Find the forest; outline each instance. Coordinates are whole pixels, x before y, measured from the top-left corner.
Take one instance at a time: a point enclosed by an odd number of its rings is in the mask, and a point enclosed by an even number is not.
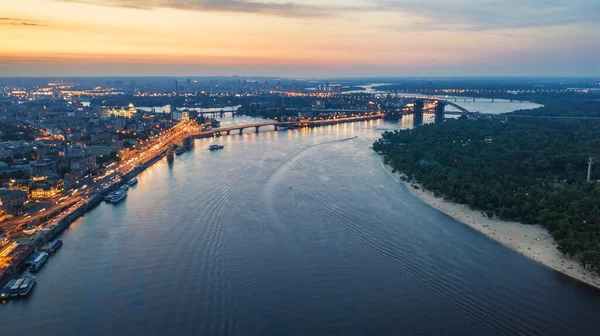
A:
[[[485,119],[481,120],[448,120],[444,123],[423,125],[411,130],[385,132],[382,138],[374,143],[373,149],[384,156],[385,162],[406,175],[409,180],[418,181],[423,187],[452,202],[467,204],[473,209],[481,210],[491,217],[522,222],[528,224],[540,224],[547,228],[557,242],[560,251],[579,260],[588,269],[600,272],[600,184],[594,180],[600,180],[600,121],[546,121],[541,124]],[[592,170],[592,182],[586,182],[589,157],[597,158],[597,163]]]

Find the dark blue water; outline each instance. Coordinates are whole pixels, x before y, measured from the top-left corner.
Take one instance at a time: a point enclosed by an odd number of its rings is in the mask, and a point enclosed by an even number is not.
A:
[[[177,157],[172,167],[163,161],[141,174],[139,184],[130,190],[127,200],[117,206],[103,204],[75,223],[64,235],[64,245],[38,274],[38,284],[28,299],[10,302],[0,308],[1,335],[146,335],[150,334],[243,335],[405,335],[431,334],[462,335],[591,335],[600,333],[600,293],[525,258],[422,203],[394,181],[368,147],[384,129],[395,127],[380,120],[305,130],[271,132],[198,140],[194,151]],[[216,152],[205,150],[212,143],[224,144],[226,149]]]

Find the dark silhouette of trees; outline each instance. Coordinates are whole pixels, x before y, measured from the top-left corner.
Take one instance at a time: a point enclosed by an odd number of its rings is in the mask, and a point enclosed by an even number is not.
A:
[[[387,132],[373,146],[395,170],[405,173],[409,179],[416,179],[427,189],[453,202],[468,204],[471,208],[481,210],[489,216],[531,224],[540,224],[547,228],[558,243],[559,250],[568,255],[578,257],[584,266],[595,271],[600,271],[600,184],[586,182],[587,168],[587,158],[591,156],[600,159],[600,121],[562,121],[540,125],[516,122],[505,123],[498,120],[449,120],[442,124],[429,124],[410,130]],[[591,176],[600,179],[600,167],[594,166]]]

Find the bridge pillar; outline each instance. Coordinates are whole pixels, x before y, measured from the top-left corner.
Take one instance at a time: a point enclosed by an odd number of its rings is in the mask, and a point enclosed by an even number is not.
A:
[[[476,99],[477,98],[473,97],[473,102],[477,101],[476,100]]]
[[[441,123],[444,121],[445,115],[445,105],[443,102],[439,101],[436,103],[435,110],[435,123]]]
[[[241,136],[243,132],[243,128],[239,129],[239,133]]]
[[[255,126],[255,133],[259,133],[259,130],[260,126]]]
[[[274,130],[277,131],[278,129],[278,125],[274,125]]]
[[[227,133],[227,135],[230,135],[230,130],[228,130]]]
[[[414,126],[422,125],[423,121],[423,115],[424,101],[422,100],[416,100],[414,104],[414,111],[413,109],[414,117]]]

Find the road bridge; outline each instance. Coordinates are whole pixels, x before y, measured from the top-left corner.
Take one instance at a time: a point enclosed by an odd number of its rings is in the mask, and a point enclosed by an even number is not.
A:
[[[254,129],[257,134],[261,128],[272,126],[276,132],[280,128],[295,128],[312,127],[336,124],[340,123],[379,119],[385,116],[381,113],[372,113],[365,116],[348,117],[318,120],[312,120],[304,119],[293,121],[277,121],[239,125],[219,128],[193,133],[192,136],[199,138],[205,137],[220,136],[225,134],[229,135],[233,132],[238,132],[238,134],[242,134],[245,129]]]

